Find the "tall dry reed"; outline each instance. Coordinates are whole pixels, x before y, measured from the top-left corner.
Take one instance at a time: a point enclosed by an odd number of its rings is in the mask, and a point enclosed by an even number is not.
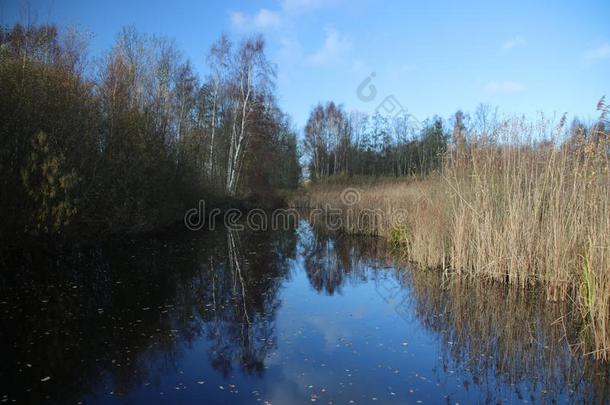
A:
[[[610,359],[610,175],[608,159],[610,148],[607,132],[595,126],[588,134],[575,132],[568,139],[562,121],[557,125],[541,122],[534,123],[512,118],[498,123],[484,132],[471,132],[464,143],[448,151],[442,172],[423,179],[379,182],[356,188],[359,199],[346,201],[343,194],[346,186],[337,184],[315,185],[294,200],[295,205],[324,208],[330,206],[343,209],[344,231],[384,236],[397,245],[405,256],[424,267],[434,267],[460,274],[523,287],[542,284],[547,290],[547,298],[554,300],[577,299],[582,310],[583,339],[596,358]]]

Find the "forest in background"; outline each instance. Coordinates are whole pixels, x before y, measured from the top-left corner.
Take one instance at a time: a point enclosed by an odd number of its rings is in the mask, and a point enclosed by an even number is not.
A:
[[[371,115],[358,111],[347,112],[342,105],[331,101],[319,104],[312,109],[304,129],[303,149],[310,181],[314,183],[344,183],[357,182],[370,183],[375,178],[422,177],[441,173],[447,158],[456,153],[463,155],[479,145],[474,139],[479,138],[496,145],[505,144],[521,145],[526,148],[547,148],[551,146],[574,152],[583,148],[589,141],[604,142],[610,134],[604,97],[598,105],[601,118],[589,124],[575,117],[568,125],[566,113],[555,123],[561,130],[552,127],[554,118],[542,115],[537,119],[529,120],[522,117],[502,116],[498,109],[486,104],[480,104],[472,114],[459,110],[447,120],[437,116],[420,121],[406,111],[393,116],[382,115],[377,112]],[[504,139],[500,136],[502,127],[518,121],[524,125],[523,132]],[[605,151],[601,148],[607,159],[610,154],[610,150]]]
[[[253,200],[259,205],[271,204],[276,191],[297,187],[301,176],[296,132],[288,116],[276,103],[274,82],[276,70],[266,57],[264,39],[254,36],[235,45],[224,35],[211,46],[207,55],[209,74],[201,79],[172,40],[140,33],[132,28],[125,28],[117,36],[114,45],[100,57],[92,58],[87,53],[88,37],[79,32],[50,25],[28,26],[17,25],[0,29],[0,198],[1,213],[0,239],[14,242],[22,237],[63,238],[76,235],[81,238],[152,231],[182,219],[185,210],[202,198],[216,206]]]
[[[384,116],[377,112],[371,116],[359,111],[346,112],[342,106],[331,101],[324,104],[319,104],[312,109],[304,130],[303,150],[309,159],[308,164],[309,177],[313,182],[336,177],[366,176],[381,177],[422,176],[440,168],[442,157],[447,148],[450,136],[442,119],[437,116],[427,119],[421,123],[406,111],[393,117]]]

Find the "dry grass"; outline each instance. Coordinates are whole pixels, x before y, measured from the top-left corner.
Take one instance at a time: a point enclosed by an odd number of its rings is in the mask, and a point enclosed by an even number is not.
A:
[[[360,200],[353,204],[345,198],[345,185],[331,184],[311,186],[293,200],[294,205],[324,208],[328,206],[342,208],[345,232],[384,235],[409,259],[420,265],[525,288],[536,284],[546,287],[548,300],[576,299],[582,308],[583,334],[590,352],[598,358],[610,360],[610,176],[608,160],[609,143],[606,134],[599,132],[572,138],[567,142],[558,140],[564,129],[546,124],[530,124],[518,118],[500,122],[488,133],[471,135],[464,148],[447,156],[442,173],[418,180],[404,180],[356,187]]]

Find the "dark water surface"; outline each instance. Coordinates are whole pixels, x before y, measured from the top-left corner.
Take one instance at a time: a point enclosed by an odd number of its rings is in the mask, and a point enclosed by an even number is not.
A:
[[[569,343],[577,342],[579,326],[570,303],[542,303],[535,291],[527,293],[445,277],[436,272],[412,270],[391,260],[381,241],[333,236],[316,231],[303,222],[294,230],[267,232],[226,232],[192,233],[125,246],[113,246],[55,256],[35,254],[16,265],[9,260],[0,285],[1,360],[0,367],[0,401],[30,403],[267,403],[474,403],[583,402],[608,403],[610,366],[571,353]]]

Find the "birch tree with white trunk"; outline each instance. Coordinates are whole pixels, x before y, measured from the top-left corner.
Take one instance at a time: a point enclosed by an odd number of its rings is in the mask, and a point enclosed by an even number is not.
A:
[[[230,86],[229,85],[233,106],[231,131],[228,158],[226,182],[226,192],[230,195],[236,195],[240,173],[247,150],[249,140],[251,136],[252,113],[257,103],[264,104],[272,87],[275,76],[275,70],[266,58],[264,51],[264,43],[261,37],[244,40],[235,56],[232,65],[233,69]]]

